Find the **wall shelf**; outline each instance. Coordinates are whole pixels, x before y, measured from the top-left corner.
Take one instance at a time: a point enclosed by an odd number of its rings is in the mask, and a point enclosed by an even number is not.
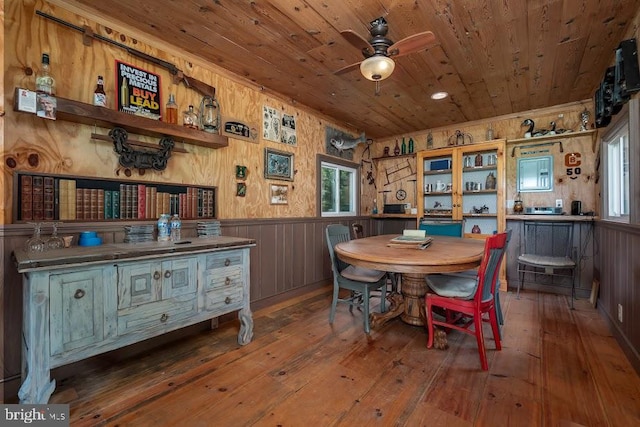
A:
[[[539,136],[540,137],[523,138],[511,139],[507,139],[507,145],[517,144],[521,143],[528,142],[534,143],[540,141],[544,141],[564,139],[571,138],[580,137],[589,135],[594,139],[598,129],[592,129],[592,130],[569,132],[560,134]]]
[[[95,106],[74,100],[56,97],[57,103],[56,119],[61,120],[106,128],[121,127],[130,133],[154,137],[171,136],[178,142],[216,149],[228,146],[228,138],[218,134],[209,133],[199,130],[138,116],[128,114],[107,108]]]

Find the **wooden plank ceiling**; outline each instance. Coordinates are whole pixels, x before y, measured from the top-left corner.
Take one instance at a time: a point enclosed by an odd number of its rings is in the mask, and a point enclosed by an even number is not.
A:
[[[108,0],[62,0],[57,3],[67,4],[130,26],[226,69],[255,83],[366,132],[368,137],[379,138],[591,98],[607,67],[613,64],[614,52],[640,7],[638,0],[350,0]],[[382,15],[389,24],[388,38],[397,41],[413,34],[429,30],[435,34],[437,42],[426,50],[397,58],[394,74],[382,82],[379,95],[375,96],[375,84],[363,78],[358,69],[342,75],[333,75],[334,71],[363,59],[362,54],[341,36],[340,31],[350,29],[369,39],[369,22]],[[451,95],[443,101],[430,100],[430,94],[441,89]]]

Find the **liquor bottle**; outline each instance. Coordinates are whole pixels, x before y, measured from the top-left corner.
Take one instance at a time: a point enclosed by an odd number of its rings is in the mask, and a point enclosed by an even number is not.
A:
[[[170,94],[169,99],[166,105],[165,110],[165,122],[171,124],[178,124],[178,107],[176,103],[174,94]]]
[[[409,153],[413,153],[414,151],[414,142],[411,136],[409,139],[408,147],[408,151]]]
[[[94,92],[93,103],[96,106],[106,107],[107,103],[106,94],[104,90],[104,83],[103,76],[99,75],[97,79],[97,84],[96,88]]]
[[[42,53],[42,64],[40,69],[36,76],[36,91],[42,93],[53,95],[55,82],[50,72],[50,66],[49,55],[46,53]]]
[[[198,116],[194,109],[193,105],[189,105],[189,109],[183,113],[183,125],[190,128],[198,129]]]
[[[407,154],[407,146],[405,140],[405,139],[403,136],[401,147],[401,154]]]
[[[396,139],[396,143],[394,149],[394,155],[396,155],[396,156],[400,154],[400,148],[398,144],[398,142]]]

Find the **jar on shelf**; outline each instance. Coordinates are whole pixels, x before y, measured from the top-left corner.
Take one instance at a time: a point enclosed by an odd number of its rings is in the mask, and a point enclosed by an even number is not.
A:
[[[494,172],[489,172],[489,173],[486,179],[485,185],[485,189],[488,190],[494,190],[496,187],[496,178],[493,173]]]

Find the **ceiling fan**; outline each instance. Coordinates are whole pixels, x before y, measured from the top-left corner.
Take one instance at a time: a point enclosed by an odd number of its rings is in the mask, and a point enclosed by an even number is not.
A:
[[[334,72],[335,76],[346,73],[359,67],[364,77],[377,83],[389,77],[395,68],[395,63],[392,58],[406,55],[426,49],[435,42],[435,35],[430,31],[418,33],[395,42],[387,38],[388,24],[382,16],[370,22],[370,29],[371,39],[367,40],[352,30],[341,31],[341,35],[356,48],[360,49],[365,59],[356,63],[346,66]]]

